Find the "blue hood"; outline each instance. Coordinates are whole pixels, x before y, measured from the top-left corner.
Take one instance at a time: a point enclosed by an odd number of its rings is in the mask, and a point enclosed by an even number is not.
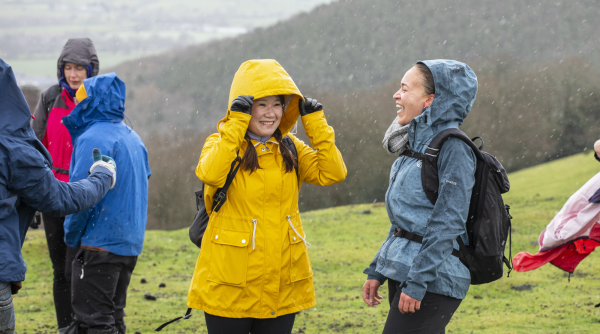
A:
[[[119,123],[124,119],[126,90],[126,85],[114,72],[110,73],[86,79],[83,83],[85,90],[87,94],[87,98],[80,102],[68,116],[63,117],[63,123],[69,131],[74,141],[90,125],[97,122],[106,122]]]
[[[469,113],[475,100],[478,87],[477,77],[470,67],[464,63],[453,60],[438,59],[438,60],[417,61],[428,67],[433,75],[435,90],[435,97],[433,102],[429,108],[425,109],[421,115],[413,119],[409,128],[409,139],[411,148],[418,152],[424,152],[426,146],[436,134],[445,129],[450,128],[458,128]]]
[[[37,150],[47,159],[51,166],[52,160],[50,154],[38,139],[30,125],[31,115],[30,110],[23,94],[18,86],[11,66],[0,59],[0,137],[5,137],[20,141],[27,145],[34,147]]]

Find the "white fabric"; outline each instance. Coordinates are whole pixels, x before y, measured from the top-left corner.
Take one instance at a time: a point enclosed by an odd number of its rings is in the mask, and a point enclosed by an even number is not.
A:
[[[111,172],[112,172],[112,183],[110,188],[111,190],[114,186],[116,182],[116,176],[117,178],[116,170],[115,166],[102,160],[99,160],[94,163],[91,167],[89,173],[90,171],[90,175],[96,167],[103,167],[107,169]]]
[[[541,234],[539,239],[540,249],[555,247],[566,244],[575,239],[589,235],[594,224],[599,222],[600,218],[600,203],[590,203],[589,200],[592,196],[600,187],[600,172],[593,177],[576,192],[569,199],[547,227]]]

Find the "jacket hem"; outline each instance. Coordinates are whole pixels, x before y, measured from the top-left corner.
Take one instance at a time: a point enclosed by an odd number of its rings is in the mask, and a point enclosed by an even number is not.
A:
[[[223,317],[234,318],[252,318],[261,319],[276,318],[285,315],[295,313],[316,306],[316,300],[293,307],[285,309],[281,309],[277,311],[275,315],[272,315],[270,311],[264,312],[250,312],[228,311],[221,309],[216,309],[205,305],[193,303],[194,304],[188,304],[188,307],[191,308],[201,310],[211,315]]]

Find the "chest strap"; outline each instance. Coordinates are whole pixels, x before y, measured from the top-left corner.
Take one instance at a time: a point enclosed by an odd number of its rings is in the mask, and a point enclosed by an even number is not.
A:
[[[422,244],[423,238],[423,236],[404,230],[400,228],[396,227],[395,229],[394,236],[397,237],[407,239]],[[453,248],[452,255],[456,257],[460,257],[461,254],[459,250]]]
[[[62,174],[69,175],[69,169],[58,168],[53,166],[52,165],[52,170],[56,171],[58,173]]]

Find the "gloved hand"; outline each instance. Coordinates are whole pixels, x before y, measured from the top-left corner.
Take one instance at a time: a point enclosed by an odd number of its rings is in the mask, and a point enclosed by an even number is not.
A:
[[[103,167],[111,171],[113,175],[112,182],[110,189],[112,189],[116,182],[116,169],[117,169],[115,161],[111,157],[103,155],[100,152],[96,147],[93,151],[93,155],[94,163],[90,169],[89,174],[93,173],[93,170],[97,167]]]
[[[323,110],[323,108],[322,104],[317,102],[317,100],[311,98],[305,97],[305,101],[304,102],[301,98],[299,101],[299,111],[301,116],[305,116],[314,112]]]
[[[241,112],[246,114],[251,115],[251,111],[252,109],[254,96],[244,95],[240,95],[233,100],[230,109],[232,111]]]

